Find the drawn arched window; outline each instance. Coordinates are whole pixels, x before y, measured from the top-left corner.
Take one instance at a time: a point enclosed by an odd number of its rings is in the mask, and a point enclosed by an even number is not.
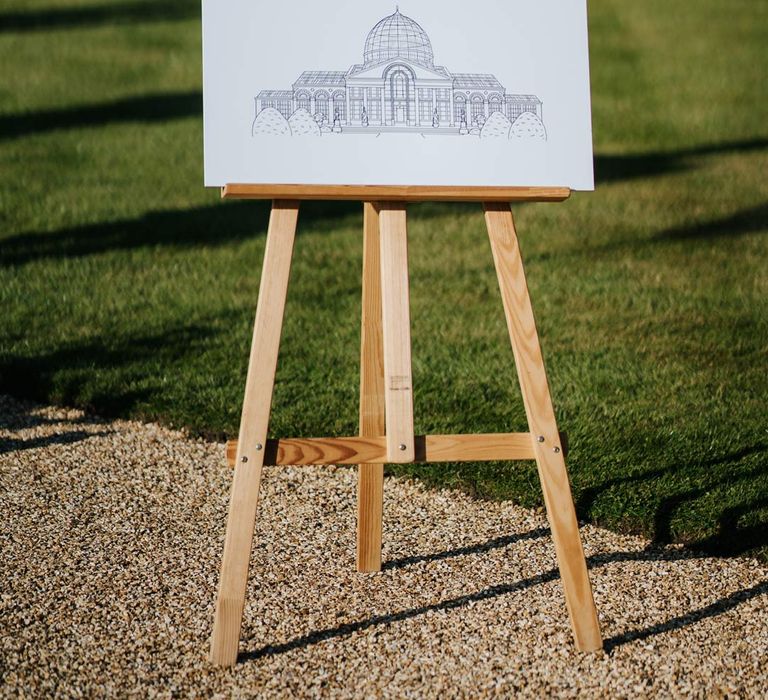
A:
[[[316,94],[315,99],[316,109],[316,113],[322,114],[328,121],[329,117],[329,100],[327,94],[322,92]]]
[[[503,112],[501,97],[498,95],[491,95],[489,102],[489,114],[492,114],[496,112],[504,113]]]
[[[297,94],[296,101],[296,109],[304,109],[310,111],[311,104],[309,95],[303,92]]]
[[[461,123],[463,117],[468,122],[468,116],[466,110],[466,101],[463,95],[456,95],[454,99],[454,117],[457,125]]]
[[[474,95],[471,99],[471,113],[472,121],[483,119],[485,118],[485,109],[484,104],[483,97],[479,95]]]
[[[346,100],[344,94],[340,93],[336,93],[333,98],[334,106],[334,120],[338,114],[339,119],[343,122],[346,118]]]

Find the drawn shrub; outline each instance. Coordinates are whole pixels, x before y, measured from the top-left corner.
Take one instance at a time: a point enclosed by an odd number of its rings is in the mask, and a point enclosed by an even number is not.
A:
[[[547,135],[544,125],[537,115],[529,112],[525,112],[518,117],[513,123],[509,132],[509,138],[530,139],[535,139],[546,140]]]
[[[480,139],[493,138],[508,138],[510,130],[512,125],[509,119],[500,112],[494,112],[488,119],[483,126],[480,132]]]
[[[290,135],[291,131],[288,122],[282,114],[277,110],[273,108],[266,108],[259,113],[254,121],[252,129],[252,135]]]
[[[297,109],[291,116],[288,122],[291,132],[293,136],[320,136],[320,128],[315,120],[306,109]]]

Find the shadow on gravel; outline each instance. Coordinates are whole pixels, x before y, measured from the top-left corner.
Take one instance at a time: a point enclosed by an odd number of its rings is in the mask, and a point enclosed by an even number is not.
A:
[[[646,639],[655,635],[681,628],[724,613],[736,608],[737,606],[758,596],[768,594],[768,581],[764,581],[750,588],[740,590],[711,604],[649,627],[634,630],[615,636],[604,641],[604,649],[609,654],[617,647],[630,642]]]
[[[403,568],[422,562],[438,561],[464,555],[477,554],[487,552],[493,549],[501,548],[522,541],[536,539],[549,535],[550,528],[539,528],[528,532],[496,538],[484,543],[425,555],[419,555],[398,559],[383,563],[382,570],[387,570]]]
[[[409,609],[393,613],[375,616],[356,622],[346,623],[334,628],[315,631],[282,644],[266,646],[240,655],[239,660],[249,660],[281,654],[295,649],[307,647],[326,640],[341,637],[379,625],[388,625],[420,616],[432,612],[453,610],[477,602],[524,590],[538,584],[548,582],[559,578],[558,570],[554,569],[541,575],[521,580],[514,583],[489,587],[480,591],[444,601],[432,605]]]
[[[32,449],[54,445],[60,445],[71,444],[95,437],[102,437],[115,432],[111,430],[92,433],[80,430],[76,430],[68,432],[43,437],[24,439],[10,439],[0,438],[0,453]]]
[[[370,617],[366,619],[342,624],[336,627],[313,631],[280,644],[268,645],[239,654],[239,661],[253,660],[277,655],[382,625],[386,626],[433,612],[454,610],[474,603],[525,590],[560,578],[558,569],[554,568],[538,575],[507,584],[502,584],[430,605]],[[750,588],[741,590],[701,608],[648,627],[629,631],[605,640],[604,649],[607,653],[624,644],[690,625],[733,609],[740,604],[760,595],[768,593],[768,580]],[[669,550],[664,548],[650,547],[645,550],[607,553],[587,557],[588,567],[592,569],[616,563],[652,561],[687,561],[704,556],[684,550]],[[494,539],[478,545],[431,555],[431,559],[413,557],[415,563],[427,560],[436,560],[464,554],[479,553],[501,546],[503,540],[519,541],[542,536],[548,533],[548,528],[541,528],[527,533]],[[394,562],[401,567],[407,566],[405,558]]]
[[[51,425],[86,421],[96,422],[92,416],[86,419],[52,418],[38,414],[39,405],[32,404],[27,401],[0,394],[0,428],[7,430],[19,430],[32,428],[43,425]]]

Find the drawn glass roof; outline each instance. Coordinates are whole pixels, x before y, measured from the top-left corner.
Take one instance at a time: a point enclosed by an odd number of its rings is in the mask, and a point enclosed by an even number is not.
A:
[[[471,89],[504,91],[503,87],[493,75],[489,74],[453,73],[454,83],[454,87],[460,89]]]
[[[345,72],[333,71],[306,71],[302,73],[294,84],[297,85],[340,86],[345,86]]]
[[[292,99],[293,95],[293,91],[289,90],[288,91],[282,90],[262,90],[258,95],[258,99]]]
[[[406,59],[423,66],[430,68],[434,66],[434,58],[430,39],[422,27],[412,19],[400,13],[398,8],[395,13],[379,21],[368,34],[365,44],[364,53],[364,60],[366,66],[397,58]]]
[[[537,103],[541,103],[541,101],[536,95],[526,94],[507,94],[506,97],[506,101],[509,102],[521,101]]]

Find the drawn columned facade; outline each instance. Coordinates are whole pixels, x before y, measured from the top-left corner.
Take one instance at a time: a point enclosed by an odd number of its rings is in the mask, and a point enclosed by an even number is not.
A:
[[[461,134],[480,127],[495,113],[499,113],[512,122],[527,112],[542,120],[542,102],[534,95],[508,94],[494,75],[453,73],[435,63],[430,39],[420,24],[397,11],[379,21],[369,33],[365,42],[363,63],[354,65],[345,72],[306,71],[299,76],[291,90],[263,90],[256,98],[256,115],[269,108],[275,109],[288,119],[298,110],[306,110],[317,122],[337,131],[359,132],[373,128],[377,131],[423,131],[442,128]]]

